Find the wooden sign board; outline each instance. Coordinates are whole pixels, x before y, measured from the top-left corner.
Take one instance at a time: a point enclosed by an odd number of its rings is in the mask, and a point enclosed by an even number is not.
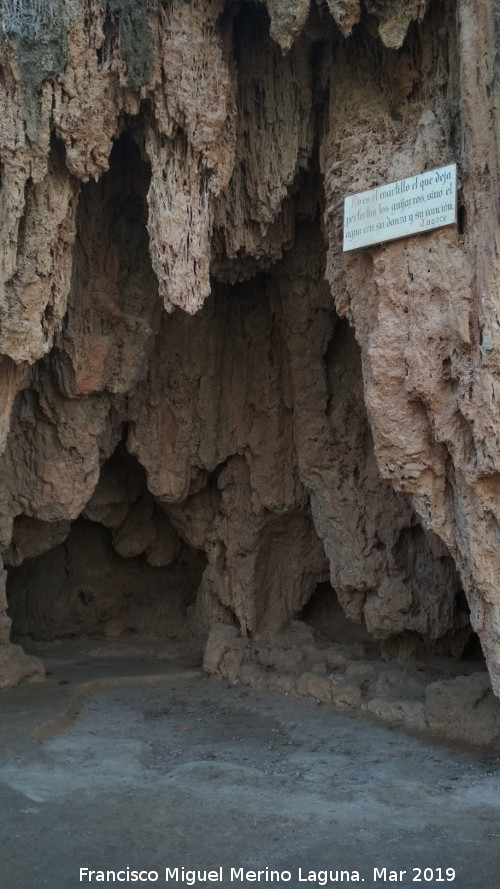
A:
[[[456,223],[457,213],[456,163],[445,166],[347,197],[344,202],[343,252],[349,251],[363,247],[426,232],[436,228]]]

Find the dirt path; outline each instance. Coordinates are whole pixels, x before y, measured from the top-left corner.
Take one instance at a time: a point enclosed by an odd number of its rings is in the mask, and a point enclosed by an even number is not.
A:
[[[154,662],[95,659],[80,660],[77,674],[91,684],[82,690],[75,686],[76,668],[61,652],[45,684],[0,692],[0,885],[12,889],[73,889],[90,883],[78,869],[125,871],[123,881],[148,886],[189,885],[189,869],[214,870],[220,879],[193,885],[246,886],[271,883],[271,869],[281,873],[280,886],[294,887],[351,885],[356,875],[365,886],[441,887],[448,884],[457,889],[495,889],[500,879],[500,762],[499,755],[435,745],[311,702],[234,688]],[[150,880],[132,880],[133,870],[149,870]],[[238,871],[265,871],[258,882]],[[166,868],[179,872],[166,882]],[[39,741],[30,734],[37,726]]]

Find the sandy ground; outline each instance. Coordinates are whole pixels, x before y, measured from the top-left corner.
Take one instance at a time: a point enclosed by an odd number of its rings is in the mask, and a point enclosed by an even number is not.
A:
[[[91,643],[46,647],[44,658],[50,675],[44,683],[0,691],[0,886],[4,889],[72,889],[86,885],[107,885],[112,881],[80,878],[80,869],[124,871],[122,881],[144,886],[191,885],[190,869],[215,870],[212,881],[194,880],[194,886],[252,886],[256,884],[303,887],[347,885],[421,887],[465,889],[496,889],[500,884],[500,758],[492,752],[438,745],[311,702],[228,687],[193,670]],[[132,880],[134,870],[147,870],[151,879]],[[271,869],[282,877],[271,881]],[[251,873],[261,870],[259,881]]]

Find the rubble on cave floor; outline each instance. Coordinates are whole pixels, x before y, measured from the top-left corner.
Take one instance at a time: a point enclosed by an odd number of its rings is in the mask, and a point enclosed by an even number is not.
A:
[[[245,685],[288,695],[312,698],[319,703],[374,717],[395,727],[471,744],[500,748],[500,703],[492,692],[490,679],[478,644],[461,658],[445,657],[430,653],[411,658],[390,658],[384,651],[384,644],[377,643],[362,626],[349,621],[338,604],[332,611],[334,616],[330,628],[323,623],[320,631],[302,621],[296,621],[289,630],[271,639],[256,640],[241,636],[236,627],[213,623],[206,647],[203,667],[207,673],[223,677],[230,685]]]
[[[203,661],[203,672],[232,686],[276,693],[285,697],[307,698],[323,705],[382,722],[400,730],[450,741],[500,749],[500,703],[493,694],[484,659],[474,652],[473,656],[456,659],[449,657],[422,657],[411,660],[384,659],[380,645],[363,628],[348,621],[342,613],[336,613],[336,639],[317,636],[312,626],[298,620],[288,630],[269,640],[243,637],[235,626],[216,622],[212,624]],[[167,676],[172,670],[195,670],[199,675],[201,666],[201,648],[192,637],[168,639],[138,632],[128,632],[116,637],[95,636],[47,641],[22,640],[24,650],[40,659],[49,677],[64,672],[64,681],[75,691],[86,688],[90,676],[96,669],[105,682]]]

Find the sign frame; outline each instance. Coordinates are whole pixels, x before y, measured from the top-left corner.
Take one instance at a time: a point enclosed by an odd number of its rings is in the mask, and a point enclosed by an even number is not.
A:
[[[343,253],[427,232],[457,223],[457,163],[452,163],[361,192],[344,197]]]

